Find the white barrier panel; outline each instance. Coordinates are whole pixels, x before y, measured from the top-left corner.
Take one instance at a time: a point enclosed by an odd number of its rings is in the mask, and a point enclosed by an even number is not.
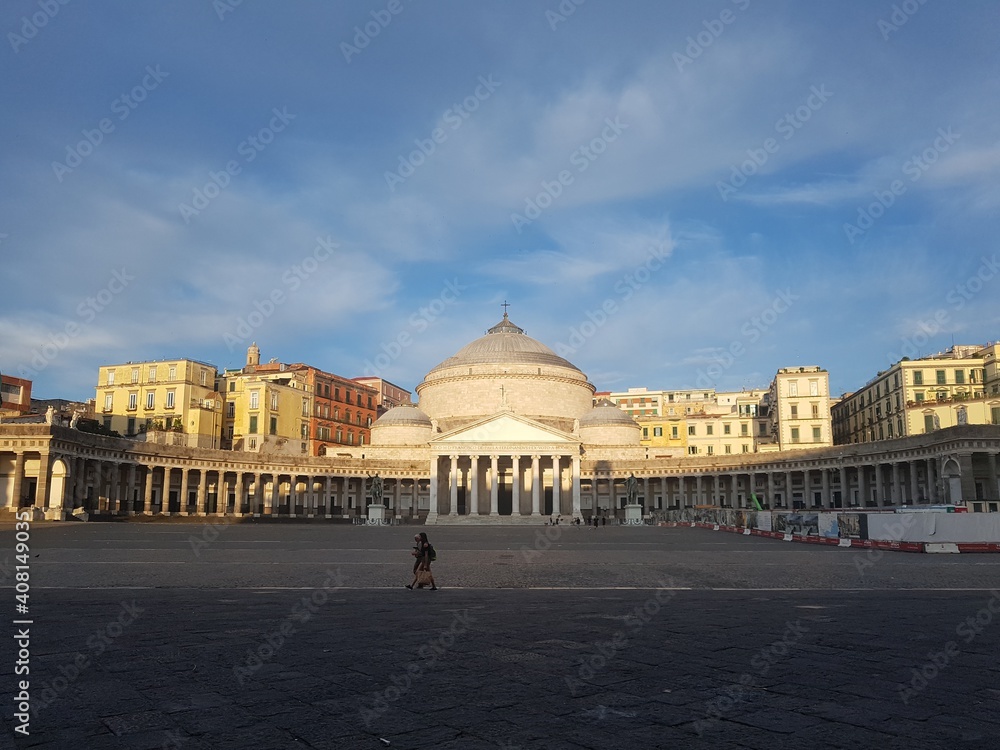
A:
[[[868,539],[913,542],[952,543],[1000,542],[1000,514],[974,513],[895,513],[893,514],[871,514],[867,516]]]
[[[957,544],[949,543],[927,543],[925,546],[925,553],[960,553],[960,551]]]

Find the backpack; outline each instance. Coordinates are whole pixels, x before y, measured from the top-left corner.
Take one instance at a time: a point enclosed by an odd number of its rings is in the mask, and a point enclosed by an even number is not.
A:
[[[429,545],[429,551],[428,549],[429,556],[429,560],[432,562],[436,561],[437,557],[436,555],[436,551],[433,545]]]

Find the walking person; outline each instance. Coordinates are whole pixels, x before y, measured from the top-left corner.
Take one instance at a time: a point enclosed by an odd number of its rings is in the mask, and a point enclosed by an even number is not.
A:
[[[421,532],[414,536],[415,545],[411,554],[416,558],[413,569],[414,579],[406,588],[410,589],[423,587],[425,583],[418,583],[422,573],[427,572],[432,591],[438,588],[431,572],[431,563],[436,560],[436,552],[430,543],[425,532]]]

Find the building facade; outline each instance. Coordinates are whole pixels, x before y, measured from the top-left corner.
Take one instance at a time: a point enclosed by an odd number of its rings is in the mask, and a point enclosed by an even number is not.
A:
[[[7,416],[22,416],[30,412],[31,406],[31,391],[32,381],[12,376],[0,374],[0,417]]]
[[[379,394],[377,402],[377,416],[380,416],[391,408],[412,403],[412,393],[382,378],[365,376],[352,379],[356,382],[374,389]]]
[[[833,445],[832,417],[830,408],[829,373],[818,365],[780,368],[770,386],[768,396],[768,424],[772,442],[781,451],[810,449]]]
[[[95,415],[106,428],[128,437],[144,435],[149,440],[196,448],[218,448],[221,425],[221,398],[216,389],[217,369],[211,364],[189,359],[173,359],[100,366],[95,396]]]
[[[998,344],[983,346],[956,346],[943,353],[915,360],[904,359],[872,378],[862,389],[844,396],[832,409],[836,444],[873,442],[929,433],[939,429],[968,424],[1000,424],[1000,382],[998,378],[996,361]]]

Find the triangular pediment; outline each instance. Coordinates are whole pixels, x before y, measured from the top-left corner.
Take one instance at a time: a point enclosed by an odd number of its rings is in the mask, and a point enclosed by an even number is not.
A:
[[[501,413],[451,431],[431,440],[432,445],[471,444],[516,444],[520,443],[536,445],[541,444],[578,445],[580,441],[574,436],[512,413]]]

